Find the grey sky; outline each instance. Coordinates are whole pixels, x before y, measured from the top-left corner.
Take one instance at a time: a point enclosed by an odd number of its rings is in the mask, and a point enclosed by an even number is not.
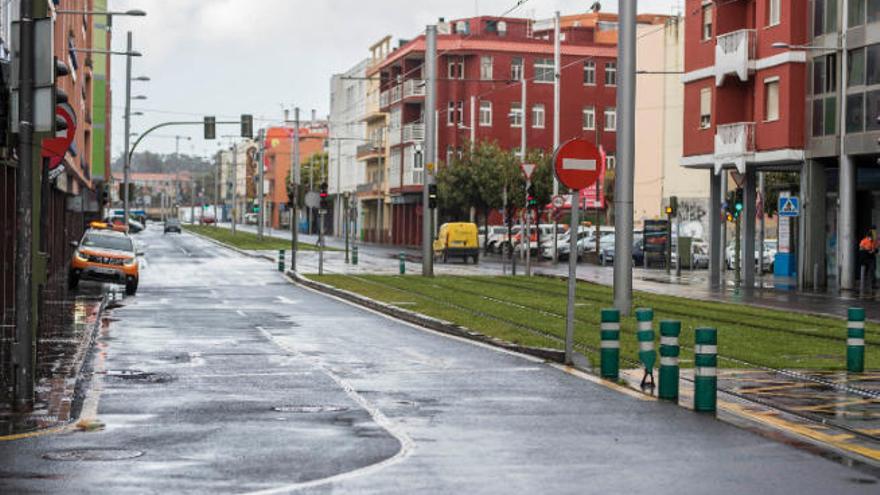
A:
[[[298,105],[306,118],[313,107],[323,117],[329,110],[329,76],[347,69],[368,55],[368,46],[387,34],[406,39],[419,35],[426,25],[442,17],[449,19],[475,15],[499,15],[517,4],[515,0],[109,0],[111,10],[144,9],[149,15],[143,18],[116,17],[114,21],[113,48],[124,49],[126,30],[133,30],[134,47],[145,55],[134,60],[133,76],[148,75],[153,81],[133,83],[132,95],[146,94],[148,101],[133,101],[133,111],[142,111],[145,115],[132,117],[132,132],[140,132],[160,122],[175,120],[201,120],[203,115],[216,115],[218,119],[237,120],[241,113],[255,114],[255,127],[281,121],[283,114],[282,105],[288,108]],[[156,130],[156,138],[146,138],[138,149],[166,153],[174,151],[175,134],[191,136],[191,141],[180,141],[180,153],[211,155],[231,140],[203,141],[201,127],[190,126]],[[586,11],[593,1],[557,0],[527,0],[509,16],[548,18],[558,9],[563,15]],[[116,157],[123,148],[124,58],[115,56],[111,70],[114,95],[113,153]],[[666,14],[680,11],[684,0],[640,0],[639,11]],[[237,135],[237,126],[218,127],[218,135]],[[602,11],[616,11],[618,2],[605,0]]]

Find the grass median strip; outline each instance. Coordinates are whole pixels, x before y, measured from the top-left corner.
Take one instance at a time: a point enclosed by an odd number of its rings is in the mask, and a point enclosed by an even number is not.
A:
[[[326,275],[315,279],[392,305],[396,301],[414,301],[404,308],[431,316],[444,319],[482,333],[523,345],[560,348],[564,336],[565,280],[540,277],[439,276],[429,279],[411,276],[365,275]],[[663,318],[682,321],[681,345],[692,346],[694,328],[708,326],[719,330],[719,354],[724,357],[723,368],[748,368],[758,365],[777,368],[818,370],[837,370],[845,368],[845,351],[846,322],[842,319],[826,318],[735,304],[716,303],[638,292],[634,294],[635,306],[655,309],[655,329]],[[579,281],[577,295],[575,342],[591,348],[599,347],[599,309],[612,305],[612,293],[609,287]],[[634,318],[625,318],[622,324],[620,356],[636,360],[638,347]],[[870,368],[880,367],[880,353],[868,353],[866,365]],[[692,356],[690,350],[682,349],[682,366],[691,366]],[[878,325],[868,324],[868,335],[877,335]]]
[[[261,239],[255,234],[238,230],[234,235],[231,230],[219,227],[207,225],[185,225],[183,229],[202,235],[243,250],[279,250],[281,249],[290,250],[291,244],[290,240],[283,239],[267,236]],[[303,251],[314,251],[318,249],[315,245],[299,242],[299,249]],[[335,250],[331,248],[324,248],[328,251]]]

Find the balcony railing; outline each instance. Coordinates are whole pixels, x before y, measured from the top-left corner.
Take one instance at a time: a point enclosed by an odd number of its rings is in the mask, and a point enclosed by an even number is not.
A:
[[[741,81],[747,81],[750,73],[755,71],[755,30],[749,29],[743,29],[717,36],[715,51],[715,70],[716,86],[722,86],[725,76],[732,74],[737,75]]]
[[[369,182],[363,183],[358,185],[356,189],[356,193],[367,193],[378,192],[382,190],[382,182]]]
[[[753,156],[755,149],[754,129],[756,125],[752,122],[737,123],[718,125],[715,137],[715,149],[714,158],[716,172],[720,170],[724,165],[733,164],[740,173],[745,173],[746,160]]]
[[[404,82],[403,89],[403,98],[416,97],[421,97],[425,96],[425,81],[420,79],[409,79]]]
[[[406,172],[404,179],[404,186],[417,185],[423,185],[424,175],[424,169],[411,169]]]
[[[402,97],[402,87],[401,85],[397,85],[390,90],[391,92],[390,99],[392,104],[400,101]]]
[[[388,107],[390,104],[390,90],[385,90],[387,91],[383,91],[380,93],[379,102],[379,107],[382,108]]]
[[[403,136],[402,141],[403,143],[420,142],[424,140],[425,134],[425,128],[424,124],[419,123],[417,124],[410,124],[404,125],[403,130]]]

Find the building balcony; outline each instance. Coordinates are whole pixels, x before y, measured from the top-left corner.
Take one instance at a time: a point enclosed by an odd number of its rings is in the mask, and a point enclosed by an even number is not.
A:
[[[356,191],[359,195],[376,194],[382,194],[383,186],[381,182],[368,182],[357,185]]]
[[[390,105],[390,90],[385,90],[387,91],[383,91],[380,93],[379,102],[379,109],[386,108]]]
[[[744,83],[755,70],[756,39],[755,30],[749,29],[742,29],[717,36],[715,51],[715,72],[716,86],[721,86],[727,75],[735,75]]]
[[[403,186],[419,186],[423,185],[424,177],[424,169],[416,169],[412,168],[414,169],[409,169],[404,172],[403,182]]]
[[[398,85],[391,88],[390,93],[390,100],[391,104],[399,102],[402,98],[402,85]]]
[[[381,143],[367,143],[356,146],[356,160],[368,160],[381,157],[384,151],[384,145]]]
[[[402,143],[406,143],[423,142],[425,135],[425,126],[421,123],[416,123],[414,124],[407,124],[403,126]]]
[[[754,135],[755,125],[752,121],[719,125],[716,130],[714,155],[715,171],[719,172],[725,165],[735,165],[739,173],[745,173],[746,161],[754,157],[755,147],[755,139]]]
[[[403,89],[403,98],[420,97],[424,97],[426,89],[425,81],[420,79],[409,79],[404,82]]]

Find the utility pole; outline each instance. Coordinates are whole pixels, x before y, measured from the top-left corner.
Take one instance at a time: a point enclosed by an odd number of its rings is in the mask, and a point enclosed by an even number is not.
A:
[[[232,150],[233,155],[232,158],[232,204],[231,225],[233,237],[236,234],[236,216],[238,212],[237,197],[237,143],[233,143]]]
[[[847,115],[846,94],[848,83],[848,44],[847,34],[849,25],[849,15],[841,15],[842,30],[839,35],[840,41],[840,67],[842,67],[838,89],[839,121],[839,187],[838,232],[837,255],[839,264],[840,276],[839,285],[840,289],[852,291],[856,289],[855,275],[856,269],[856,245],[858,241],[855,230],[856,226],[856,180],[857,176],[856,165],[853,159],[846,154],[846,129]],[[840,12],[848,13],[848,0],[843,0]]]
[[[215,178],[214,197],[214,212],[215,222],[220,222],[220,216],[217,210],[220,203],[220,181],[222,180],[221,161],[221,153],[219,150],[217,153],[217,165]]]
[[[299,153],[299,129],[300,125],[299,112],[299,107],[294,107],[294,122],[292,150],[292,160],[290,172],[294,195],[292,204],[290,224],[291,232],[291,270],[295,272],[297,268],[296,262],[298,246],[298,227],[297,229],[299,189],[301,180],[301,169]]]
[[[553,120],[553,147],[554,153],[560,144],[560,122],[561,100],[561,26],[560,13],[556,10],[554,20],[554,97]],[[558,218],[554,213],[553,234],[553,263],[555,266],[558,262]],[[553,184],[553,196],[556,197],[559,193],[559,183],[554,173]],[[576,236],[577,228],[573,226],[574,230],[569,231]]]
[[[14,406],[19,411],[32,411],[34,396],[34,344],[37,323],[34,292],[37,286],[34,282],[34,265],[38,242],[34,226],[39,225],[40,211],[40,195],[34,193],[41,188],[41,174],[35,174],[34,158],[34,126],[35,118],[34,103],[35,51],[33,6],[31,0],[20,0],[20,12],[18,62],[19,72],[18,89],[19,135],[16,183],[16,208],[19,221],[16,246],[15,297],[15,333],[13,361]]]
[[[426,48],[425,63],[426,73],[425,120],[425,157],[432,160],[435,155],[437,143],[436,136],[437,119],[435,110],[436,106],[436,44],[437,30],[436,25],[427,25],[426,30]],[[429,186],[432,182],[433,177],[426,165],[423,169],[422,200],[422,276],[433,277],[432,222],[432,217],[429,207]]]
[[[615,180],[615,249],[613,290],[614,294],[614,306],[623,315],[630,314],[632,303],[632,262],[634,171],[634,149],[635,141],[634,122],[635,118],[636,52],[636,24],[637,0],[619,0],[619,72],[620,78],[617,90],[617,147],[618,158]]]
[[[129,186],[130,182],[130,155],[129,157],[130,139],[131,103],[131,84],[132,46],[132,31],[127,31],[126,60],[126,80],[125,99],[124,122],[124,168],[123,172],[124,202],[124,225],[128,227],[130,208]]]
[[[527,134],[527,81],[525,77],[525,71],[522,71],[521,84],[521,145],[520,154],[521,164],[525,164],[526,160]],[[525,267],[525,274],[527,277],[531,276],[531,266],[530,249],[531,229],[530,224],[531,220],[530,215],[530,210],[528,202],[528,189],[530,185],[530,178],[526,182],[525,207],[524,211],[525,221],[525,227],[522,237],[522,241],[525,251],[526,266]]]
[[[264,210],[264,173],[263,154],[264,138],[263,140],[264,131],[261,129],[258,134],[258,150],[256,154],[258,175],[258,214],[258,224],[257,233],[259,240],[263,239],[265,213]]]
[[[196,184],[194,176],[190,175],[190,184],[191,206],[191,224],[195,224],[195,217],[194,210],[195,212],[196,190]]]
[[[765,230],[765,220],[764,209],[766,206],[764,202],[765,200],[765,174],[762,172],[757,172],[758,178],[758,183],[759,195],[761,202],[760,219],[759,217],[758,264],[759,270],[758,274],[759,278],[762,278],[765,270],[764,261],[764,247],[766,231]]]

